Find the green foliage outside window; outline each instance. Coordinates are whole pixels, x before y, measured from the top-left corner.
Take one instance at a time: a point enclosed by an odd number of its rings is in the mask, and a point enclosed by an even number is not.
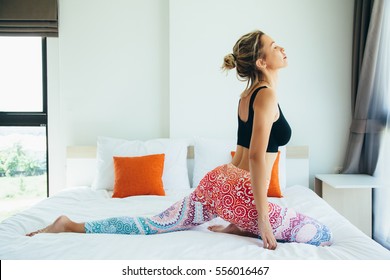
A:
[[[20,143],[16,142],[13,146],[0,152],[0,177],[30,176],[35,176],[44,174],[46,171],[46,158],[36,159],[37,155],[31,155],[26,152],[23,147]]]

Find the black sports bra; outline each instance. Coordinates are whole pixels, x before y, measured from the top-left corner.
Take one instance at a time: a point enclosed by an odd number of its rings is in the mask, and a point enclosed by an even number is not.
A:
[[[267,152],[274,153],[278,152],[279,147],[287,144],[291,137],[292,132],[290,127],[281,110],[279,104],[278,105],[280,115],[278,119],[274,122],[272,126],[268,143]],[[257,94],[261,89],[266,88],[266,86],[264,86],[256,89],[253,93],[250,100],[249,109],[248,119],[246,122],[242,121],[238,114],[238,125],[237,140],[237,144],[246,148],[249,148],[252,134],[254,113],[253,104]]]

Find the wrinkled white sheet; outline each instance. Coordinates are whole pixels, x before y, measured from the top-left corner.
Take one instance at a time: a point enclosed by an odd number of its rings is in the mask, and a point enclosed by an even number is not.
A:
[[[39,229],[47,225],[60,215],[64,214],[76,221],[83,221],[123,215],[136,216],[149,216],[159,213],[184,196],[188,191],[169,193],[165,197],[151,196],[139,196],[122,199],[112,199],[106,191],[96,191],[86,187],[69,188],[4,221],[0,225],[0,259],[4,260],[11,259],[71,259],[75,260],[82,259],[92,260],[101,259],[162,259],[175,260],[196,259],[200,260],[215,259],[265,259],[269,260],[280,259],[365,259],[390,259],[390,252],[368,237],[334,210],[311,190],[302,186],[288,187],[284,192],[284,197],[280,199],[273,198],[270,200],[284,206],[293,207],[300,212],[316,218],[329,226],[334,233],[334,244],[329,247],[316,247],[311,245],[292,243],[279,243],[276,251],[263,250],[261,240],[253,238],[211,232],[206,229],[209,224],[227,223],[218,218],[208,223],[188,231],[145,236],[112,235],[102,234],[91,235],[70,233],[52,234],[39,234],[33,237],[25,237],[26,233]]]

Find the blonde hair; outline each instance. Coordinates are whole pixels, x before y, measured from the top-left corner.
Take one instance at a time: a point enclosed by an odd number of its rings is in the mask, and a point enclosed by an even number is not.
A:
[[[242,81],[247,81],[247,85],[246,89],[241,96],[247,95],[252,89],[256,82],[263,79],[263,74],[256,66],[256,61],[260,58],[265,58],[265,55],[263,51],[263,44],[261,38],[265,33],[259,30],[254,31],[249,33],[242,36],[236,43],[233,48],[233,52],[225,56],[222,67],[221,67],[224,71],[228,71],[236,67],[237,75],[238,79]]]

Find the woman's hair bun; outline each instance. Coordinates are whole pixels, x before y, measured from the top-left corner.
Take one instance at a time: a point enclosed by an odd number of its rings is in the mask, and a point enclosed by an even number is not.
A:
[[[222,64],[222,69],[227,71],[232,69],[236,67],[236,59],[233,53],[230,53],[224,57],[223,66]]]

